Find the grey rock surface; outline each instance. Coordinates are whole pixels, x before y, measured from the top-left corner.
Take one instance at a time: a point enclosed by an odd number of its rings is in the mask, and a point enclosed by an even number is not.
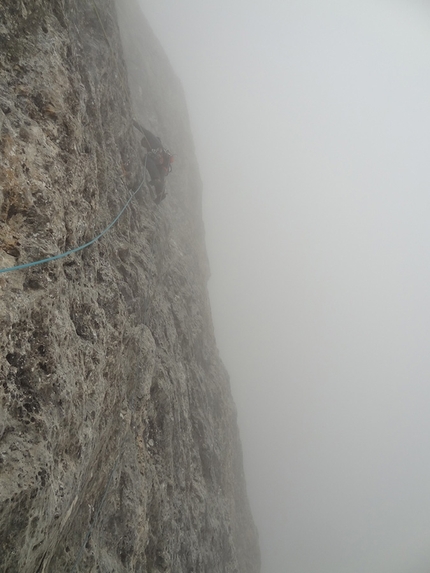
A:
[[[206,285],[209,275],[201,213],[201,188],[182,88],[134,0],[33,0],[3,0],[0,13],[0,267],[7,267],[55,255],[85,243],[100,233],[115,217],[144,176],[142,149],[132,126],[133,115],[161,137],[163,143],[176,153],[175,167],[168,179],[168,198],[156,206],[146,185],[108,234],[88,248],[64,259],[0,276],[0,573],[120,572],[161,573],[256,573],[260,570],[257,534],[247,502],[240,443],[228,377],[216,349]]]

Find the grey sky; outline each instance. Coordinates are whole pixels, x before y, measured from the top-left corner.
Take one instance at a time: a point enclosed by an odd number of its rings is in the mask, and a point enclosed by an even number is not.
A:
[[[430,6],[427,1],[235,0],[141,0],[144,10],[185,87],[204,187],[204,213],[212,275],[209,285],[219,347],[232,379],[232,389],[237,402],[249,491],[263,551],[263,573],[427,573],[430,569],[430,263],[430,167]]]

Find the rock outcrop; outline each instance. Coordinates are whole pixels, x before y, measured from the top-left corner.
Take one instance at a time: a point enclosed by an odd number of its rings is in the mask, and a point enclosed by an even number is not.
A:
[[[134,0],[3,0],[0,18],[0,267],[4,268],[65,252],[91,240],[109,225],[144,177],[141,145],[132,125],[133,114],[160,137],[176,154],[175,168],[168,181],[168,198],[157,206],[145,185],[113,228],[95,244],[69,257],[21,271],[0,274],[0,573],[110,572],[171,573],[257,573],[260,569],[257,537],[247,501],[236,418],[227,375],[216,350],[206,285],[209,274],[201,213],[201,187],[182,90],[163,53]]]

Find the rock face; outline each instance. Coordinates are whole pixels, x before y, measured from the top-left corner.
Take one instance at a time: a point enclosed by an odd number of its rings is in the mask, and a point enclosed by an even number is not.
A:
[[[0,274],[0,572],[11,573],[107,572],[174,573],[257,573],[260,569],[257,537],[247,501],[236,418],[227,375],[217,353],[206,286],[209,275],[201,216],[201,187],[181,88],[134,0],[33,0],[3,0],[0,17],[0,266],[4,268],[58,254],[88,242],[111,223],[144,176],[141,145],[132,125],[133,115],[161,137],[164,144],[176,153],[175,169],[168,179],[168,198],[156,206],[145,184],[114,227],[92,246],[66,258],[25,270]]]

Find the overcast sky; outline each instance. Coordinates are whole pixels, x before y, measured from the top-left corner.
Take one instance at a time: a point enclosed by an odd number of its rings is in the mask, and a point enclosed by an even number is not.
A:
[[[430,27],[430,2],[409,0],[141,0],[145,13],[165,49],[185,89],[204,186],[204,213],[212,277],[209,285],[218,344],[230,375],[238,410],[249,494],[261,541],[264,573],[428,573],[430,569]]]

